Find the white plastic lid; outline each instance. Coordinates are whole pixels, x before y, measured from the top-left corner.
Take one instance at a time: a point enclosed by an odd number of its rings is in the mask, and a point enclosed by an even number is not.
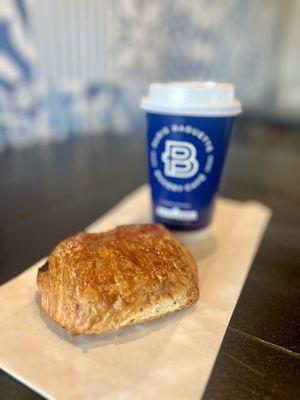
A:
[[[189,82],[154,83],[150,85],[148,96],[144,97],[141,102],[141,108],[149,112],[167,114],[195,116],[233,116],[241,113],[241,103],[235,98],[234,91],[234,85],[227,83],[220,83],[209,81],[192,81]]]

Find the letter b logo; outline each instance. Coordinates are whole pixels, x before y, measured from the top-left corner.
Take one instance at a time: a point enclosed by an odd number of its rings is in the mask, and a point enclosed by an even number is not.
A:
[[[162,154],[162,160],[164,164],[164,172],[165,176],[177,178],[190,178],[198,172],[199,168],[199,163],[196,157],[197,153],[194,145],[188,142],[181,141],[167,140],[165,144],[165,150]]]

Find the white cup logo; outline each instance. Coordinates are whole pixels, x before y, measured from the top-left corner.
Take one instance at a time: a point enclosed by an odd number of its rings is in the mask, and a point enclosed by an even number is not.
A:
[[[165,176],[169,177],[178,178],[191,178],[198,172],[199,168],[199,163],[196,157],[197,153],[196,148],[193,144],[184,141],[166,140],[165,145],[165,149],[162,155],[162,161],[164,164],[164,172]]]
[[[177,124],[174,123],[170,126],[164,126],[155,132],[151,141],[149,159],[152,173],[157,182],[168,191],[176,193],[191,192],[195,190],[207,181],[209,175],[214,165],[215,156],[214,155],[214,146],[212,141],[205,132],[191,125]],[[171,140],[178,138],[178,132],[184,140]],[[176,182],[171,178],[178,178],[183,180]],[[197,159],[201,154],[201,161]]]

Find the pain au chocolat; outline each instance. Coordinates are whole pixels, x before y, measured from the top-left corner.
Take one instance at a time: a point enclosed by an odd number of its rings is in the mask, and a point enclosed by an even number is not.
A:
[[[71,335],[99,333],[126,326],[140,323],[161,317],[172,312],[178,311],[196,302],[199,296],[196,264],[186,248],[162,225],[147,224],[121,226],[103,233],[80,233],[63,241],[54,248],[45,265],[38,269],[37,283],[40,291],[42,307],[55,322],[69,331]]]

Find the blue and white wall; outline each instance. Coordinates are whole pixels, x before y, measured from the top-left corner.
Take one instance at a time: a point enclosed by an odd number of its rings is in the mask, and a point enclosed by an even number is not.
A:
[[[139,110],[139,101],[149,82],[183,79],[211,79],[231,81],[237,85],[238,93],[246,109],[261,108],[264,104],[276,101],[274,94],[280,81],[284,79],[273,65],[282,52],[282,35],[286,14],[297,0],[265,0],[262,5],[261,0],[150,0],[0,0],[0,151],[52,140],[62,140],[69,136],[94,132],[100,133],[108,130],[122,134],[141,131],[143,124],[143,115]]]

